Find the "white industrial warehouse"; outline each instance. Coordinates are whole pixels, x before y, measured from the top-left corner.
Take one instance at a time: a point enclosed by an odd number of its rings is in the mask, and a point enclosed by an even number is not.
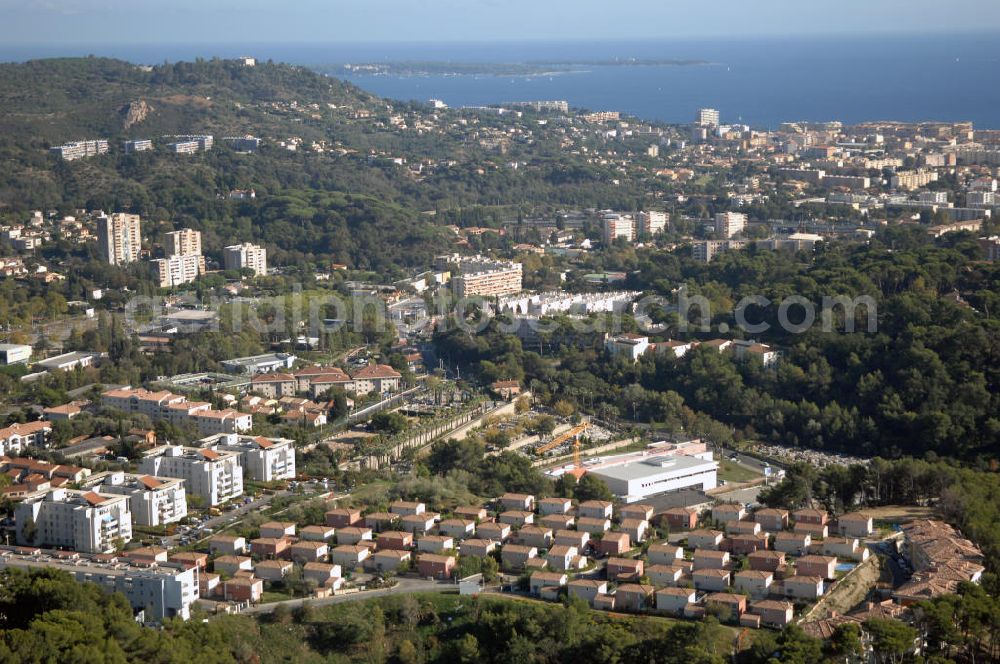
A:
[[[620,464],[591,469],[587,472],[604,481],[612,492],[626,502],[631,503],[653,495],[684,489],[697,488],[705,491],[716,488],[718,465],[710,453],[693,456],[679,454],[652,456]]]

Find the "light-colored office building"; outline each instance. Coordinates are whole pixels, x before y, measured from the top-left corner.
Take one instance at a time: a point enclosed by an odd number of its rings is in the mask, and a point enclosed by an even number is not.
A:
[[[184,480],[176,478],[129,474],[122,472],[113,472],[104,477],[100,484],[94,488],[102,493],[110,495],[120,495],[128,497],[134,523],[144,526],[161,526],[179,521],[187,515],[187,504]]]
[[[136,214],[116,213],[109,216],[100,217],[97,221],[98,248],[101,258],[112,265],[120,265],[138,261],[141,250],[141,223],[140,216]]]
[[[168,446],[155,449],[148,453],[139,464],[140,471],[151,475],[177,478],[185,481],[185,486],[190,495],[198,496],[208,506],[217,506],[243,494],[243,470],[240,464],[240,453],[202,448],[192,448],[177,446]]]
[[[224,265],[226,270],[236,270],[249,269],[253,271],[255,276],[267,276],[267,253],[265,248],[249,243],[245,243],[224,247]]]
[[[219,434],[202,439],[198,444],[202,447],[238,453],[245,478],[256,481],[267,482],[278,480],[294,479],[296,472],[294,440],[274,438],[233,434]]]
[[[108,553],[113,551],[121,544],[129,542],[132,537],[132,518],[129,498],[122,496],[101,494],[94,491],[82,491],[60,488],[51,490],[42,497],[20,503],[15,510],[17,542],[22,545],[60,547],[71,548],[76,551],[91,553]]]

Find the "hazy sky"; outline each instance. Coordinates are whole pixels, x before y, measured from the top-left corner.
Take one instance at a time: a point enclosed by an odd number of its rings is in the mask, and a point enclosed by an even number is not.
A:
[[[1000,30],[1000,2],[993,0],[659,0],[0,0],[0,41],[8,44],[101,43],[259,42],[477,41],[658,38],[728,35],[742,37],[839,33],[943,32]]]

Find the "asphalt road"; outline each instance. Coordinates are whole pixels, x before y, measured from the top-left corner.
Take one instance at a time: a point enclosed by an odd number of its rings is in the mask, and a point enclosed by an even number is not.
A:
[[[192,537],[191,542],[199,542],[209,538],[219,529],[232,524],[245,516],[252,510],[260,510],[264,508],[278,495],[283,495],[288,492],[281,492],[274,494],[265,494],[260,498],[248,504],[241,504],[237,509],[226,512],[218,516],[212,517],[185,533],[181,533],[179,529],[174,535],[167,537],[164,546],[171,549],[180,545],[180,540],[184,537]],[[200,533],[196,531],[197,527],[202,529]]]
[[[761,485],[757,486],[741,489],[735,491],[717,494],[714,498],[728,502],[735,502],[756,504],[759,494],[764,487]]]
[[[737,452],[733,450],[723,448],[720,453],[723,458],[730,459],[733,455],[737,456],[734,462],[759,474],[763,474],[766,463],[752,456]]]
[[[225,512],[218,516],[212,517],[201,524],[202,532],[194,535],[195,530],[193,529],[187,533],[178,533],[167,538],[169,549],[179,545],[180,538],[187,536],[192,536],[192,543],[205,541],[221,529],[230,526],[244,517],[252,511],[258,511],[264,509],[277,497],[289,495],[290,491],[279,491],[272,494],[264,494],[259,498],[247,504],[240,504],[237,509]]]

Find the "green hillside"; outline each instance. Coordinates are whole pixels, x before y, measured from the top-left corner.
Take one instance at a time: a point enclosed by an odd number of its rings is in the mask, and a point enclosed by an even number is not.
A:
[[[376,270],[426,265],[433,254],[451,246],[454,237],[439,226],[448,223],[471,225],[497,224],[498,214],[510,219],[522,211],[554,210],[560,207],[633,206],[642,195],[639,182],[623,178],[612,162],[596,165],[579,152],[567,150],[563,132],[525,118],[511,138],[510,119],[448,111],[379,99],[343,82],[300,67],[265,62],[248,68],[233,60],[203,60],[142,67],[116,60],[90,57],[40,60],[0,66],[0,218],[18,219],[32,209],[53,209],[68,215],[79,208],[136,212],[149,224],[202,230],[209,255],[233,240],[268,242],[276,264],[323,259]],[[63,163],[48,153],[51,146],[94,137],[109,139],[109,154]],[[176,134],[212,134],[216,140],[212,151],[190,155],[174,155],[163,148]],[[264,140],[258,154],[237,154],[223,137],[249,134]],[[150,137],[157,149],[133,155],[124,154],[123,140]],[[256,201],[228,200],[230,190],[255,188]]]
[[[291,102],[362,106],[372,103],[373,97],[336,79],[321,76],[303,68],[265,63],[247,68],[234,61],[218,60],[166,64],[149,69],[117,60],[91,57],[40,60],[0,65],[0,106],[6,110],[0,118],[0,145],[37,148],[90,136],[100,136],[115,140],[182,133],[210,133],[221,136],[289,129],[288,117],[259,107],[269,102]],[[130,104],[146,103],[149,116],[131,125],[127,121]],[[306,124],[307,133],[315,137],[323,133]]]
[[[11,111],[0,116],[0,214],[16,215],[33,208],[126,210],[142,214],[149,228],[188,226],[204,231],[207,252],[236,241],[253,240],[268,243],[276,264],[319,258],[375,269],[422,264],[443,247],[446,234],[410,207],[400,192],[411,184],[403,172],[368,163],[355,144],[364,147],[366,130],[353,125],[354,115],[378,112],[378,100],[349,85],[302,68],[266,63],[247,68],[234,61],[212,60],[144,68],[112,59],[73,58],[0,65],[0,106]],[[162,149],[126,156],[121,145],[129,138],[150,138],[160,147],[173,134],[214,134],[215,149],[196,155],[174,155]],[[66,141],[99,137],[110,140],[110,154],[63,163],[48,154],[48,148]],[[240,154],[227,147],[223,137],[249,134],[264,138],[264,147],[255,155]],[[257,201],[230,201],[225,194],[236,188],[256,188]],[[307,149],[314,140],[341,150],[317,154]],[[279,144],[295,137],[301,148],[293,153]]]

